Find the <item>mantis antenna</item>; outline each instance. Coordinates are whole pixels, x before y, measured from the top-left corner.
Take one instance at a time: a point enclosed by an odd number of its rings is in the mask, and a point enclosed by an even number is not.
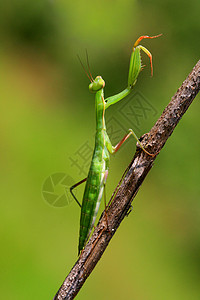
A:
[[[87,49],[85,49],[86,53],[87,63],[90,76],[92,79],[92,81],[94,81],[93,76],[92,76],[90,67],[89,63],[89,59]]]
[[[77,55],[77,56],[82,67],[85,73],[89,79],[91,83],[94,81],[94,80],[91,74],[90,69],[89,70],[89,75],[85,68],[78,54]],[[87,62],[89,68],[88,56],[87,57]]]

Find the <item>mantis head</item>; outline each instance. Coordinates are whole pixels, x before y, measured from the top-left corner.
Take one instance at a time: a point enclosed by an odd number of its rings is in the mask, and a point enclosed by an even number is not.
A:
[[[100,90],[105,87],[105,82],[102,78],[101,76],[96,76],[96,77],[89,85],[89,90],[92,92],[96,92]]]

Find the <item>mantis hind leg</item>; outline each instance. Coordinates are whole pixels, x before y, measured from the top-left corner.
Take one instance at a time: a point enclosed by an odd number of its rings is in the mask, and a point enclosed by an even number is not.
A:
[[[106,185],[106,182],[108,174],[108,170],[105,171],[104,180],[104,197],[105,211],[105,217],[107,228],[107,229],[111,235],[111,230],[109,229],[108,218],[107,210],[109,206],[107,206],[106,201],[106,187],[105,189]]]
[[[107,176],[108,178],[108,170],[105,171],[104,180],[104,184],[103,182],[104,186],[104,197],[105,211],[107,211],[106,197],[106,189],[105,191]]]
[[[73,192],[74,187],[75,188],[86,181],[87,179],[87,177],[77,183],[70,187],[70,192],[77,203],[81,208],[81,204],[80,203]]]

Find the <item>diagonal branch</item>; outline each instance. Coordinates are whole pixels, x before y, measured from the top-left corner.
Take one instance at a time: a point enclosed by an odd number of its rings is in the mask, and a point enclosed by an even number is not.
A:
[[[140,148],[137,148],[136,152],[129,166],[125,172],[112,197],[112,201],[107,211],[107,217],[105,216],[105,212],[103,212],[98,224],[84,250],[68,275],[53,300],[63,300],[74,299],[87,278],[90,274],[101,257],[117,229],[124,218],[129,212],[133,200],[148,173],[152,167],[156,156],[152,157],[143,152]],[[200,59],[191,72],[171,100],[156,123],[149,132],[142,137],[142,143],[150,153],[155,153],[160,151],[172,133],[185,112],[186,112],[192,102],[200,89]]]

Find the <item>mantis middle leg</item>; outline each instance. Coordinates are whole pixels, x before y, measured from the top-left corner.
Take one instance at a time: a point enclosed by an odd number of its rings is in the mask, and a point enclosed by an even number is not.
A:
[[[151,156],[154,156],[158,154],[158,153],[153,154],[148,152],[143,146],[136,135],[132,129],[129,129],[129,133],[125,135],[121,141],[115,146],[112,146],[111,142],[107,134],[107,138],[106,136],[107,140],[107,145],[106,145],[109,152],[112,154],[117,152],[125,141],[132,135],[133,135],[136,140],[139,144],[143,151],[147,154]]]

